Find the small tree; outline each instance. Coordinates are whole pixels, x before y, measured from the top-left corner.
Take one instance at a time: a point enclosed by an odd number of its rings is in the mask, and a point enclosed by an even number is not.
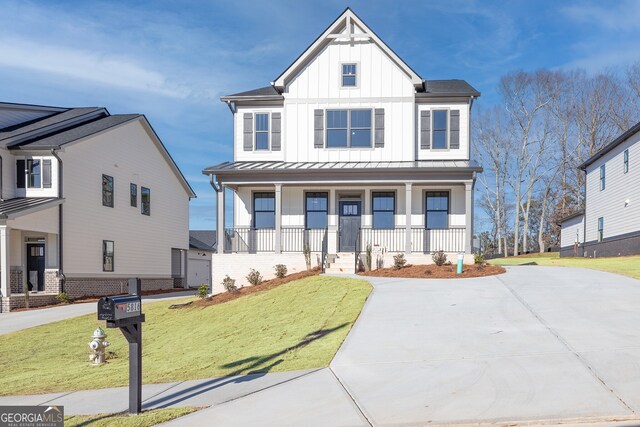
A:
[[[307,270],[311,270],[311,252],[310,245],[306,241],[303,246],[303,251],[305,259]]]
[[[406,264],[407,260],[406,262],[405,256],[402,252],[397,254],[393,256],[394,262],[394,266],[392,267],[396,270],[399,270],[403,268]]]
[[[207,297],[208,295],[208,287],[206,284],[202,283],[198,288],[196,295],[198,298],[203,299]]]
[[[432,259],[434,263],[438,266],[440,266],[444,265],[447,261],[447,257],[444,251],[440,250],[435,252],[432,255]]]
[[[254,269],[251,269],[249,274],[246,277],[247,281],[252,285],[254,286],[259,284],[263,281],[263,277],[261,276],[260,272]]]
[[[229,275],[226,275],[222,282],[222,284],[224,288],[227,292],[234,293],[238,292],[238,288],[235,284],[235,280],[229,277]]]
[[[369,242],[366,247],[365,262],[365,270],[367,271],[371,271],[372,269],[372,246],[370,242]]]
[[[284,278],[286,275],[288,270],[287,269],[286,265],[282,264],[278,264],[274,267],[275,269],[275,273],[276,277],[280,278]]]

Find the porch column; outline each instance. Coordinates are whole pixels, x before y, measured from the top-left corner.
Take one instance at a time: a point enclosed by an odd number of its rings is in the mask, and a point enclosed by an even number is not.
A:
[[[465,185],[465,254],[472,254],[473,226],[473,183],[468,181]]]
[[[281,240],[282,218],[282,212],[281,193],[282,183],[275,183],[275,229],[274,250],[277,254],[281,253]]]
[[[224,254],[224,247],[225,235],[224,231],[225,227],[225,187],[221,183],[220,187],[220,191],[216,193],[217,199],[217,208],[216,223],[217,245],[217,254]]]
[[[405,252],[409,255],[412,251],[411,233],[412,219],[412,183],[405,183],[405,212],[406,216],[405,225],[405,233],[406,231],[405,240]]]
[[[9,297],[11,293],[10,282],[10,228],[5,225],[0,225],[0,290],[3,297]]]

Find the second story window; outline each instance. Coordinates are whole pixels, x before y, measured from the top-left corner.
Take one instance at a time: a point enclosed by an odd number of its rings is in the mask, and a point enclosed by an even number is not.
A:
[[[447,110],[433,110],[433,140],[432,149],[447,149]]]
[[[130,183],[130,203],[131,207],[137,207],[137,185],[133,183]]]
[[[256,113],[255,116],[255,150],[269,150],[269,113]]]
[[[342,64],[342,87],[357,87],[357,64]]]
[[[371,147],[371,128],[372,118],[371,109],[355,109],[353,110],[327,110],[326,143],[326,148],[350,148],[348,147],[362,148]]]
[[[623,164],[623,171],[625,174],[628,173],[629,169],[629,151],[627,148],[624,152],[623,157],[624,155]]]
[[[141,213],[144,215],[150,216],[150,189],[145,187],[141,187]]]
[[[601,191],[605,190],[606,184],[606,172],[605,165],[602,165],[600,168],[600,189]]]
[[[52,188],[52,164],[50,159],[30,158],[28,159],[20,159],[16,161],[16,175],[17,179],[16,184],[17,188],[28,188],[33,189],[48,188]]]
[[[114,208],[114,200],[113,196],[114,190],[114,182],[113,177],[103,174],[102,177],[102,205],[104,206]]]

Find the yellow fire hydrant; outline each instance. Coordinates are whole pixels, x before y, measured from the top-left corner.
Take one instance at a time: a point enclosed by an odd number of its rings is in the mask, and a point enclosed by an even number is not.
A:
[[[92,341],[88,344],[93,353],[89,355],[89,359],[93,365],[100,365],[105,363],[105,350],[110,344],[106,339],[107,336],[102,328],[98,327],[94,332],[92,336]]]

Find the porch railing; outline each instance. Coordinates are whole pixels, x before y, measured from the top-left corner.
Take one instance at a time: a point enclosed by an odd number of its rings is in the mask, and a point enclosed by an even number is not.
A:
[[[224,253],[252,253],[275,252],[276,229],[257,229],[249,227],[233,227],[225,230],[225,236]],[[326,229],[285,228],[281,228],[281,252],[296,253],[302,253],[306,242],[309,246],[311,252],[322,252],[323,248],[323,243],[326,239]]]
[[[430,253],[441,250],[447,252],[463,252],[465,249],[465,228],[435,229],[411,228],[411,252],[418,253]],[[365,248],[367,244],[371,244],[373,248],[383,249],[388,252],[404,252],[406,249],[406,229],[403,227],[390,229],[383,229],[361,228],[360,232],[359,243],[360,248]]]

